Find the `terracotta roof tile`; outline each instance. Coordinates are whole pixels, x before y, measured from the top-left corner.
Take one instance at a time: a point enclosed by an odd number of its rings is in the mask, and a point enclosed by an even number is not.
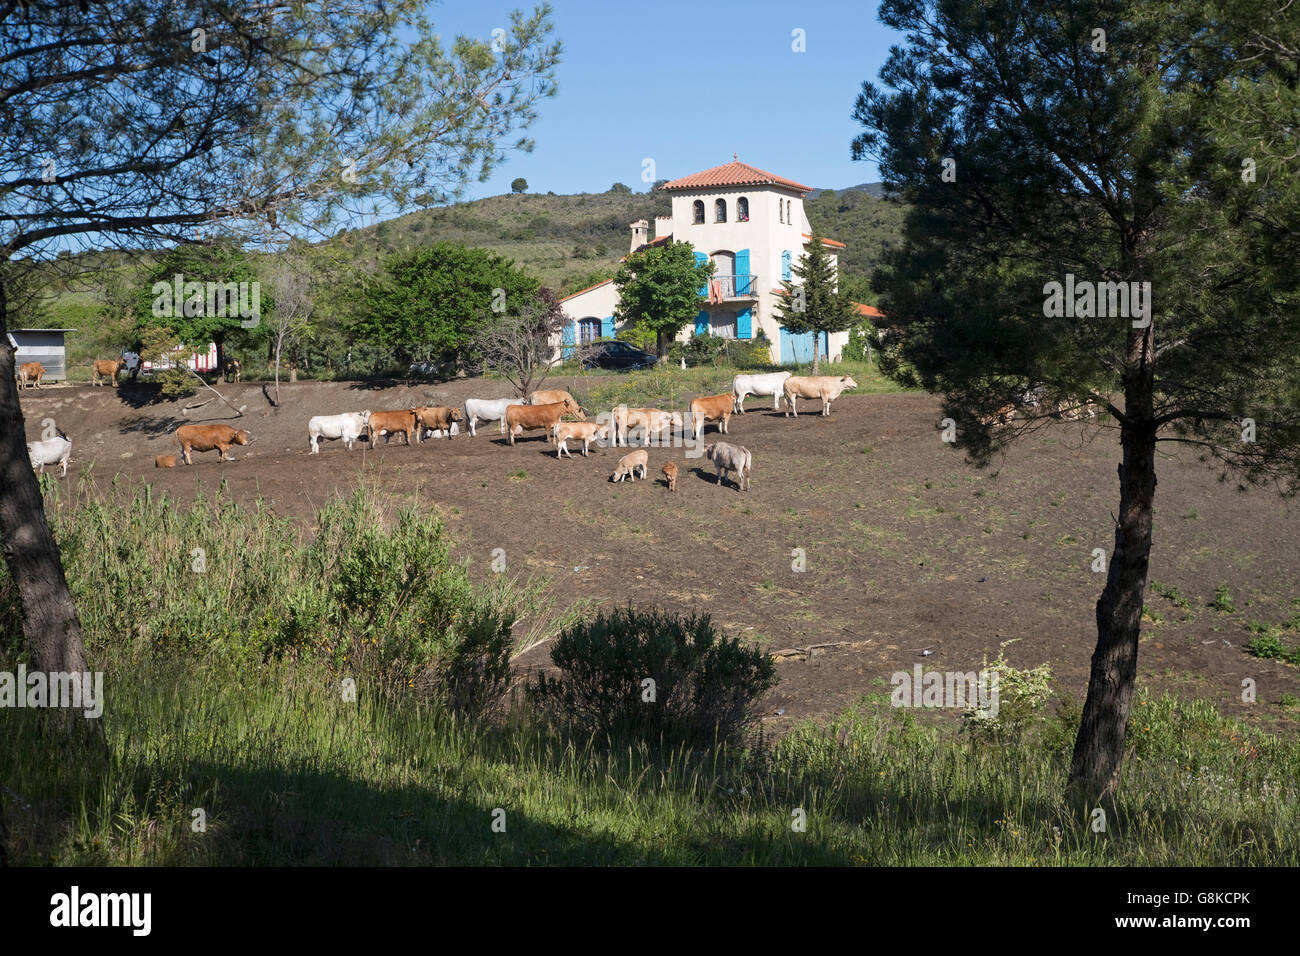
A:
[[[824,245],[840,248],[847,248],[845,243],[824,237],[821,238]],[[804,239],[811,241],[811,234],[802,234]]]
[[[664,190],[691,189],[726,186],[748,186],[775,185],[798,191],[802,194],[811,191],[809,187],[738,161],[735,161],[665,183],[660,188]]]

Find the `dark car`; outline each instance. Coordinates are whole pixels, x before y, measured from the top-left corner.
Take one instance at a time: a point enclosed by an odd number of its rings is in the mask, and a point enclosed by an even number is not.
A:
[[[623,371],[653,367],[659,361],[654,354],[619,341],[594,343],[590,347],[583,360],[584,367],[589,369],[594,368]]]

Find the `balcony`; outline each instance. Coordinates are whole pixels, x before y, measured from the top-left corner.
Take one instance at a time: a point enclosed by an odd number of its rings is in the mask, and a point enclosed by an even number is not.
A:
[[[755,274],[715,274],[709,281],[709,285],[700,290],[700,296],[714,302],[724,302],[757,299],[759,286]]]

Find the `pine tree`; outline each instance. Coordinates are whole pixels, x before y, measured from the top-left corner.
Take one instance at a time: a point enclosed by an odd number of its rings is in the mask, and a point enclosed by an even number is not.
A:
[[[814,232],[808,249],[792,269],[793,279],[781,282],[787,296],[777,311],[777,318],[786,329],[793,333],[814,333],[814,354],[813,375],[819,372],[820,341],[823,334],[843,331],[857,322],[857,315],[848,297],[838,292],[836,265],[827,253],[821,236]]]

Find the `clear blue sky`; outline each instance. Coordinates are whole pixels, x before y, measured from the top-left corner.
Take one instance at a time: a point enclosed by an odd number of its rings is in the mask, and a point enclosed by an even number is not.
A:
[[[557,75],[559,94],[541,103],[539,119],[528,132],[536,142],[534,153],[512,153],[488,182],[472,184],[465,199],[506,193],[513,178],[524,176],[531,191],[565,193],[604,191],[617,180],[640,192],[649,188],[641,179],[643,158],[655,159],[657,178],[671,179],[730,161],[734,151],[742,161],[817,188],[839,188],[880,179],[875,164],[850,160],[850,142],[861,129],[850,116],[862,81],[876,79],[890,47],[903,37],[876,21],[876,0],[811,0],[805,3],[684,0],[553,0],[555,32],[566,48]],[[532,1],[447,0],[431,4],[428,11],[444,40],[461,33],[489,38],[494,27],[508,28],[510,9],[532,10]],[[792,51],[794,29],[803,29],[807,52]]]

